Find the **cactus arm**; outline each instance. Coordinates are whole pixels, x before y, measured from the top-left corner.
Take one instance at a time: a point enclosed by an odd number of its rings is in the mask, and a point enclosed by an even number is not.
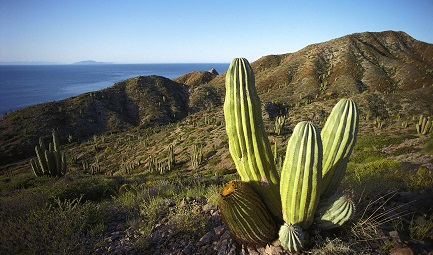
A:
[[[34,174],[38,177],[42,176],[43,175],[42,171],[37,163],[34,159],[31,159],[30,161],[31,167],[33,171]]]
[[[247,182],[251,181],[254,187],[263,199],[267,206],[274,216],[281,219],[281,202],[279,196],[279,178],[272,155],[272,151],[265,131],[261,113],[261,104],[255,88],[255,82],[253,70],[246,59],[238,58],[233,60],[227,72],[226,79],[226,95],[224,105],[224,113],[226,124],[226,130],[229,140],[229,149],[237,170],[242,180]]]
[[[55,151],[60,151],[59,139],[58,138],[57,132],[53,129],[52,131],[53,145],[54,148],[52,149]]]
[[[321,194],[327,197],[333,194],[343,177],[347,165],[348,159],[356,142],[359,122],[359,118],[358,109],[354,101],[347,99],[342,99],[333,108],[321,132],[321,136],[323,144],[323,182]]]
[[[352,217],[355,211],[355,205],[353,201],[351,196],[347,194],[339,195],[337,194],[321,201],[318,206],[316,214],[315,222],[317,227],[324,229],[330,229],[340,227]]]
[[[61,173],[60,177],[61,176],[65,175],[67,170],[66,171],[67,167],[67,161],[65,152],[61,152],[61,160],[62,162],[60,174]]]
[[[35,146],[35,150],[42,173],[44,174],[48,173],[48,166],[47,162],[45,158],[45,152],[41,150],[42,149],[38,146]]]
[[[280,188],[282,204],[283,218],[287,224],[298,224],[304,229],[308,228],[313,223],[315,210],[319,201],[322,173],[321,169],[322,165],[322,146],[320,136],[318,130],[312,123],[306,122],[299,122],[295,128],[287,146],[286,156],[282,170]]]

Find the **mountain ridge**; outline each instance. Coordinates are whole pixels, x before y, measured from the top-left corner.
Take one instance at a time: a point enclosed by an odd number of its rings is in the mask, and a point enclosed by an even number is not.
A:
[[[310,108],[310,104],[318,103],[343,97],[356,97],[367,117],[376,116],[385,117],[396,112],[403,114],[431,114],[433,110],[431,102],[433,79],[433,45],[418,41],[404,32],[386,31],[356,33],[333,39],[325,42],[309,45],[294,53],[265,56],[251,63],[255,73],[257,90],[263,104],[273,105],[274,113],[267,113],[271,117],[283,112],[295,111],[300,107]],[[225,74],[216,75],[205,71],[186,74],[172,80],[158,76],[140,76],[117,83],[108,88],[59,101],[32,106],[7,114],[0,119],[0,139],[5,142],[0,146],[0,162],[10,163],[30,156],[34,153],[32,149],[40,136],[48,136],[53,128],[59,129],[59,136],[65,139],[69,135],[82,141],[105,132],[115,132],[135,127],[159,126],[179,121],[189,114],[206,110],[219,110],[223,103],[225,90],[224,86]],[[389,100],[401,100],[402,104],[399,108]]]

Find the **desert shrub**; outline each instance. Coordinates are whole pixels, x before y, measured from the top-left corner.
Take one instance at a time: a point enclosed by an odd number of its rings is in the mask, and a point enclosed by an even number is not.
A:
[[[213,205],[217,205],[218,198],[220,190],[222,189],[223,185],[211,185],[211,186],[207,188],[207,192],[206,192],[205,196],[209,204]]]
[[[406,178],[404,180],[409,188],[413,190],[422,190],[426,189],[431,188],[433,187],[433,173],[430,169],[425,166],[420,166],[417,170],[415,174],[411,174]]]
[[[423,148],[423,151],[430,154],[433,154],[433,135],[430,135],[429,139],[426,142]]]
[[[371,135],[367,135],[360,136],[357,141],[352,154],[349,160],[354,163],[363,163],[371,161],[375,161],[381,159],[383,159],[387,156],[381,152],[381,148],[382,149],[393,144],[398,144],[404,141],[404,137],[400,136],[401,137],[392,137],[387,134]]]
[[[150,234],[152,229],[156,222],[157,222],[167,215],[169,213],[168,206],[166,203],[164,198],[160,197],[152,197],[147,201],[143,201],[143,202],[140,206],[140,215],[142,219],[143,225],[142,223],[141,232],[145,234],[143,235],[148,235]]]
[[[206,216],[202,215],[198,205],[192,204],[188,204],[183,206],[177,206],[175,210],[171,211],[169,218],[169,224],[173,227],[176,232],[181,233],[186,233],[190,234],[196,238],[200,237],[204,234],[207,221]]]
[[[382,159],[378,159],[373,161],[369,161],[364,163],[355,163],[351,162],[349,163],[345,177],[341,185],[342,189],[351,188],[355,190],[355,194],[359,194],[364,193],[368,195],[371,194],[378,194],[384,191],[402,186],[401,173],[398,169],[402,166],[400,162],[394,160]]]
[[[432,234],[433,228],[433,221],[418,222],[413,217],[409,225],[409,234],[411,239],[422,240]]]
[[[313,254],[322,255],[340,254],[341,255],[352,255],[359,254],[359,251],[356,251],[351,248],[349,244],[345,243],[341,240],[337,238],[333,239],[326,238],[326,240],[320,240],[320,243],[318,243],[318,247],[313,249],[312,252]],[[317,242],[319,241],[315,240],[317,244]]]
[[[29,204],[22,206],[20,213],[6,213],[12,208],[3,208],[0,211],[0,227],[3,233],[9,233],[0,237],[0,254],[84,254],[88,246],[97,241],[97,236],[90,233],[96,234],[102,230],[100,226],[104,224],[104,220],[100,216],[104,214],[96,204],[89,202],[81,203],[81,199],[67,200],[63,200],[56,198],[54,204],[46,204],[45,206],[30,208],[35,204]],[[99,227],[99,231],[94,230]]]
[[[41,188],[49,189],[49,193],[53,196],[58,197],[61,199],[73,199],[78,198],[82,196],[83,201],[88,201],[88,200],[97,202],[110,197],[117,194],[118,186],[118,182],[114,179],[103,176],[92,176],[79,175],[75,176],[71,176],[57,180],[52,186],[48,187],[43,187]]]
[[[7,193],[16,190],[33,188],[52,180],[52,178],[45,176],[37,177],[30,173],[30,169],[28,173],[21,174],[8,178],[3,178],[0,182],[0,193]]]

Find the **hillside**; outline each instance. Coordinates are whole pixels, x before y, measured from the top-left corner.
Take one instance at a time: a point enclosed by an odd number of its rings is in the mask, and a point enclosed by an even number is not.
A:
[[[0,237],[0,253],[13,254],[285,254],[277,242],[265,247],[242,246],[235,240],[222,220],[215,200],[223,184],[239,178],[229,152],[223,113],[225,75],[201,71],[186,74],[173,80],[158,76],[140,76],[117,83],[108,88],[59,101],[32,106],[4,115],[0,121],[0,228],[7,234]],[[433,247],[433,131],[424,135],[417,132],[416,125],[421,114],[433,117],[433,45],[418,41],[403,32],[386,31],[378,33],[356,33],[329,41],[308,46],[295,53],[265,56],[252,63],[262,107],[265,129],[272,146],[280,160],[284,157],[286,145],[296,124],[303,120],[311,121],[320,128],[339,98],[350,97],[359,105],[360,117],[358,140],[351,156],[340,190],[352,190],[357,209],[352,219],[339,230],[326,231],[319,229],[311,230],[310,243],[304,254],[429,254]],[[62,150],[66,152],[68,173],[62,177],[34,177],[28,160],[35,157],[34,147],[41,136],[48,143],[53,128],[57,130]],[[276,116],[285,116],[286,122],[279,135],[273,122]],[[170,147],[175,157],[174,166],[168,167]]]
[[[389,114],[382,109],[389,108],[396,112],[410,116],[421,113],[427,115],[433,112],[429,88],[433,83],[433,45],[418,41],[403,32],[386,31],[378,33],[369,32],[352,34],[326,42],[310,45],[294,53],[266,56],[252,63],[256,78],[257,89],[263,103],[273,103],[271,117],[281,112],[288,112],[290,107],[304,103],[318,102],[331,98],[337,98],[357,95],[361,96],[362,107],[369,110],[365,113],[370,117],[380,116],[386,118]],[[49,135],[53,128],[59,129],[62,137],[67,137],[70,133],[74,139],[82,141],[105,132],[120,130],[135,126],[161,125],[179,120],[192,113],[221,106],[224,98],[224,74],[218,75],[204,71],[186,74],[173,81],[165,78],[152,76],[135,78],[116,84],[109,88],[60,101],[25,108],[7,115],[0,119],[0,140],[4,141],[0,147],[0,161],[4,164],[30,156],[33,150],[31,146],[37,142],[38,137]],[[400,105],[394,104],[396,98]]]

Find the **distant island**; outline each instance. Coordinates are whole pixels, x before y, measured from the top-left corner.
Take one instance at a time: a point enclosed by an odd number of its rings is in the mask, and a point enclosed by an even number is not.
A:
[[[82,61],[78,62],[72,64],[75,65],[93,65],[108,64],[113,64],[109,62],[99,62],[92,60],[84,60],[86,61]]]

